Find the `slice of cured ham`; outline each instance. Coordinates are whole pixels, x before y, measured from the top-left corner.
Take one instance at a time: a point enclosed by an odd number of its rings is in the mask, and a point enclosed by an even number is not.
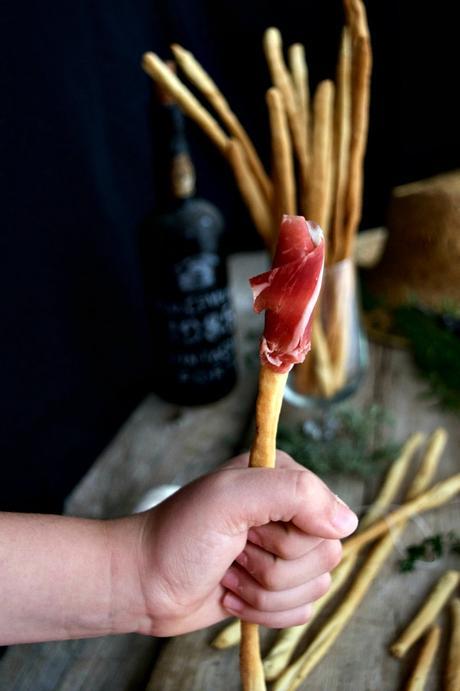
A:
[[[322,230],[318,225],[300,216],[291,216],[285,215],[281,223],[278,244],[271,270],[250,279],[254,300],[254,308],[257,313],[266,310],[264,332],[260,347],[260,357],[262,363],[277,372],[288,372],[295,364],[303,361],[311,346],[312,313],[320,292],[324,262],[324,242]]]

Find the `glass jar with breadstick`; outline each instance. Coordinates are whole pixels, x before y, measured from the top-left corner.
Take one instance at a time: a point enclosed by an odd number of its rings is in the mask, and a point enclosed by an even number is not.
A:
[[[170,94],[186,114],[198,124],[214,143],[230,164],[238,187],[257,230],[271,255],[276,245],[279,224],[283,214],[300,214],[319,224],[325,230],[327,251],[323,294],[314,315],[312,356],[295,369],[288,382],[287,392],[293,402],[303,404],[321,403],[341,399],[356,388],[366,362],[366,342],[360,327],[353,255],[353,245],[361,215],[363,187],[363,165],[367,136],[372,55],[366,13],[362,0],[344,0],[345,20],[337,63],[336,79],[320,81],[310,99],[308,71],[304,48],[300,43],[289,46],[285,61],[281,33],[273,27],[265,31],[263,46],[273,86],[268,90],[266,99],[271,136],[272,168],[269,176],[247,133],[225,97],[211,77],[189,51],[175,43],[171,48],[185,81],[170,72],[163,61],[153,53],[143,55],[143,69]],[[196,97],[184,82],[189,81],[201,97]]]

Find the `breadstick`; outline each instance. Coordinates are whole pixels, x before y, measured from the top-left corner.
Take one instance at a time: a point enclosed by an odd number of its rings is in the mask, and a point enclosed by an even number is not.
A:
[[[368,26],[365,8],[362,0],[344,0],[344,6],[347,23],[351,28],[353,36],[358,36],[369,37],[369,28]]]
[[[195,97],[179,79],[156,54],[149,52],[143,55],[142,62],[142,66],[145,72],[157,83],[169,93],[185,113],[194,120],[214,143],[221,152],[225,154],[228,142],[228,137],[217,122],[199,102]]]
[[[331,397],[334,393],[334,381],[330,355],[325,332],[320,319],[319,309],[314,318],[312,329],[312,358],[314,366],[314,371],[318,386],[318,393],[326,398]]]
[[[302,123],[305,135],[305,145],[307,158],[309,157],[310,149],[310,101],[309,80],[308,67],[305,56],[305,50],[303,45],[299,43],[295,43],[290,46],[288,50],[289,64],[297,98],[298,109],[302,118]]]
[[[320,224],[327,234],[330,218],[330,207],[332,188],[332,145],[334,86],[332,80],[324,80],[318,84],[313,100],[313,128],[312,151],[312,168],[313,174],[310,181],[308,203],[308,214],[310,218]]]
[[[352,537],[345,542],[343,549],[343,557],[356,550],[360,549],[388,531],[393,526],[408,519],[415,514],[424,512],[442,505],[451,500],[460,490],[460,474],[456,474],[441,482],[437,483],[434,487],[415,498],[408,501],[386,517],[370,527],[363,532]]]
[[[239,644],[241,636],[241,623],[239,619],[234,619],[222,629],[212,641],[211,646],[217,649],[225,649]]]
[[[276,455],[276,438],[279,415],[281,410],[285,385],[288,377],[288,373],[275,372],[262,364],[260,371],[255,416],[256,430],[255,437],[250,452],[249,467],[275,467]]]
[[[342,631],[363,599],[392,548],[394,543],[391,536],[385,536],[373,549],[362,568],[354,579],[353,584],[335,612],[331,616],[300,658],[287,668],[273,687],[273,691],[295,691],[303,681],[328,651]]]
[[[241,628],[240,659],[240,672],[243,691],[266,691],[266,687],[260,654],[259,629],[258,625],[241,621]]]
[[[408,691],[423,691],[430,671],[433,660],[439,645],[440,636],[441,630],[439,625],[434,625],[429,630],[418,658],[409,680],[405,688]]]
[[[408,495],[408,499],[413,499],[419,495],[429,484],[435,473],[438,465],[439,459],[443,452],[447,441],[447,431],[443,428],[437,428],[432,434],[428,440],[426,449],[423,455],[421,466],[412,484]]]
[[[263,661],[263,664],[266,680],[271,681],[277,678],[283,671],[290,660],[298,644],[306,631],[322,610],[335,595],[349,577],[356,563],[357,555],[353,555],[342,561],[333,571],[331,585],[327,593],[316,602],[314,604],[312,615],[309,621],[305,624],[299,626],[287,628],[281,632],[275,644]]]
[[[217,112],[228,129],[241,143],[253,173],[268,203],[271,204],[273,190],[271,181],[267,175],[252,143],[247,133],[241,124],[224,96],[215,83],[197,60],[192,53],[177,44],[172,44],[171,49],[177,62],[190,81],[202,92]]]
[[[266,98],[269,114],[272,148],[272,160],[275,195],[274,203],[275,207],[274,224],[278,228],[282,215],[287,214],[296,214],[296,203],[295,178],[291,144],[283,101],[280,91],[276,87],[272,87],[267,92]]]
[[[256,428],[255,437],[250,452],[249,467],[275,467],[276,455],[276,436],[279,416],[283,399],[283,395],[288,373],[278,373],[262,365],[260,370],[259,385],[255,416]],[[260,653],[258,626],[242,621],[241,628],[240,663],[241,678],[244,691],[261,691],[266,689]]]
[[[420,637],[433,622],[448,599],[458,585],[460,577],[460,573],[456,571],[447,571],[441,578],[416,616],[401,635],[390,648],[393,655],[398,658],[402,658],[410,648]]]
[[[326,237],[329,223],[332,186],[332,135],[333,113],[334,85],[330,80],[325,80],[318,85],[313,100],[313,121],[311,169],[313,173],[309,182],[307,207],[306,212],[310,218],[319,223],[325,229]],[[313,376],[319,395],[329,399],[334,393],[334,377],[328,344],[320,318],[320,310],[318,305],[313,322],[312,339],[313,346],[312,350],[311,363],[302,365],[303,373],[307,377]],[[312,388],[312,382],[304,381],[305,389]]]
[[[373,549],[355,578],[353,584],[346,597],[304,653],[287,669],[274,686],[274,691],[294,691],[326,654],[348,622],[365,596],[383,564],[394,547],[395,541],[403,532],[406,522],[402,521],[393,532],[381,539]],[[426,489],[426,485],[417,481],[418,472],[408,490],[408,495],[413,494],[414,488],[421,485],[420,490]],[[429,475],[423,471],[425,463],[421,462],[421,471],[424,476],[424,483],[429,483]],[[348,559],[356,558],[357,553],[351,555]],[[437,455],[437,464],[441,456]],[[434,464],[430,465],[434,470]]]
[[[451,604],[451,632],[445,680],[445,691],[460,691],[460,598],[454,598]]]
[[[351,132],[351,39],[349,29],[345,27],[342,34],[336,77],[336,93],[334,113],[333,169],[334,174],[328,249],[328,262],[330,266],[342,260],[344,256],[344,223],[345,203],[348,181],[349,152]],[[344,265],[337,267],[340,271],[331,277],[331,297],[328,330],[328,342],[330,349],[335,391],[339,391],[345,384],[347,359],[350,339],[350,306],[354,298],[353,290],[355,281],[354,268],[351,262],[349,267]]]
[[[346,26],[343,31],[337,68],[335,109],[334,118],[334,149],[335,167],[334,198],[329,243],[329,262],[334,263],[343,259],[343,229],[345,202],[348,178],[349,151],[351,132],[351,39],[349,30]]]
[[[235,139],[230,139],[227,145],[227,157],[232,169],[241,195],[248,209],[252,219],[259,233],[267,246],[271,251],[274,241],[273,222],[271,212],[249,167],[243,151],[241,143]]]
[[[365,10],[361,1],[351,3],[353,10],[352,14],[353,22],[351,26],[353,51],[352,74],[352,124],[346,200],[344,235],[344,257],[350,256],[354,237],[361,215],[363,183],[363,165],[366,146],[369,114],[370,80],[372,65],[372,54]]]
[[[314,604],[312,616],[308,622],[301,626],[288,628],[281,632],[275,644],[263,661],[266,680],[272,680],[277,678],[285,668],[292,656],[297,645],[309,626],[325,606],[335,595],[348,578],[356,564],[358,554],[356,553],[341,561],[333,572],[331,585],[327,593]],[[376,520],[383,514],[394,499],[403,482],[414,454],[423,440],[423,435],[417,432],[409,437],[397,459],[393,462],[378,495],[369,508],[365,515],[360,521],[359,531]]]
[[[397,459],[392,464],[386,476],[377,498],[372,504],[359,524],[360,529],[366,528],[380,518],[391,504],[397,493],[407,472],[415,453],[424,440],[424,435],[420,432],[416,432],[409,437],[404,444]]]
[[[305,196],[308,180],[308,164],[306,148],[306,133],[304,132],[302,120],[297,106],[294,88],[290,75],[283,58],[281,34],[277,28],[272,27],[266,30],[263,41],[265,53],[273,84],[281,91],[283,98],[293,142],[295,152],[298,160],[302,185],[302,192]]]

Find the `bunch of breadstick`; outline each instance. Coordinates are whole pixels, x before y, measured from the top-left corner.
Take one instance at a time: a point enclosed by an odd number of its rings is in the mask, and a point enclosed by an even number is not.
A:
[[[143,55],[143,68],[178,104],[185,113],[204,131],[225,157],[232,168],[238,187],[256,228],[271,253],[275,248],[281,215],[299,213],[318,223],[326,233],[328,267],[350,259],[361,214],[363,183],[363,163],[367,139],[371,62],[370,38],[363,0],[344,0],[346,22],[342,34],[335,81],[326,79],[318,84],[311,98],[307,64],[303,44],[297,43],[288,48],[288,65],[284,59],[282,39],[279,29],[269,28],[264,34],[263,45],[273,85],[266,94],[271,140],[272,175],[268,175],[247,133],[218,86],[191,53],[177,44],[171,46],[176,62],[185,76],[213,109],[213,115],[176,74],[153,52]],[[343,386],[346,376],[348,313],[343,307],[344,287],[340,286],[336,293],[336,304],[327,307],[330,313],[327,329],[323,326],[318,307],[313,330],[312,356],[296,369],[296,381],[300,391],[330,398]]]
[[[265,679],[274,682],[273,691],[295,691],[327,653],[353,616],[393,550],[409,519],[419,513],[445,504],[460,492],[460,473],[430,487],[447,440],[445,429],[439,428],[428,439],[416,472],[413,476],[406,494],[406,500],[397,510],[387,513],[409,473],[415,454],[425,441],[424,435],[416,433],[409,437],[396,460],[392,463],[378,495],[360,522],[359,532],[344,543],[344,557],[333,573],[331,588],[315,605],[312,618],[307,624],[283,630],[263,661]],[[409,682],[408,690],[422,689],[437,647],[440,633],[434,620],[459,584],[460,573],[448,570],[438,583],[413,621],[392,646],[391,653],[401,658],[415,642],[428,632]],[[451,638],[445,675],[447,691],[460,691],[460,599],[454,598],[451,605],[452,617]],[[295,651],[313,621],[339,591],[342,591],[339,604],[299,658],[291,662]],[[234,621],[221,631],[213,642],[213,646],[220,649],[237,644],[240,636],[239,621]],[[356,569],[361,548],[371,543],[375,543],[362,564]],[[353,572],[353,579],[348,589],[343,588]]]

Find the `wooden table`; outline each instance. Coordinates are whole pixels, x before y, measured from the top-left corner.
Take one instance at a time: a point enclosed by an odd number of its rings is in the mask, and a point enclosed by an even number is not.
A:
[[[254,363],[257,335],[262,329],[260,318],[253,316],[247,278],[265,268],[265,258],[260,252],[234,255],[230,264],[233,295],[238,318],[238,341],[241,375],[237,387],[227,398],[211,406],[192,409],[179,409],[150,395],[134,413],[68,499],[67,512],[76,516],[111,517],[130,513],[147,489],[161,483],[183,484],[223,462],[247,443],[256,392],[257,368]],[[164,641],[133,635],[10,647],[0,662],[0,690],[11,691],[135,691],[148,687],[150,691],[235,691],[239,689],[237,649],[220,652],[210,649],[209,642],[221,626]],[[412,616],[439,575],[448,567],[459,568],[459,559],[450,558],[419,568],[413,575],[401,575],[397,569],[395,552],[348,626],[328,655],[301,687],[317,691],[393,691],[400,688],[414,659],[413,651],[401,663],[387,653],[388,645]],[[408,353],[372,344],[370,351],[370,365],[364,384],[353,400],[354,405],[364,407],[374,402],[390,410],[394,420],[390,437],[403,441],[411,431],[422,430],[428,433],[441,424],[449,430],[449,440],[438,475],[439,480],[458,470],[459,418],[446,413],[420,397],[425,385],[415,374]],[[418,541],[427,534],[459,527],[459,503],[452,504],[411,523],[404,536],[403,544]],[[358,512],[372,499],[382,477],[377,475],[367,482],[341,477],[328,478],[329,484]],[[427,688],[434,691],[441,687],[439,663],[433,671]],[[290,420],[299,417],[300,412],[284,405],[283,418]],[[449,627],[442,615],[444,644]],[[265,646],[276,633],[265,632]]]

